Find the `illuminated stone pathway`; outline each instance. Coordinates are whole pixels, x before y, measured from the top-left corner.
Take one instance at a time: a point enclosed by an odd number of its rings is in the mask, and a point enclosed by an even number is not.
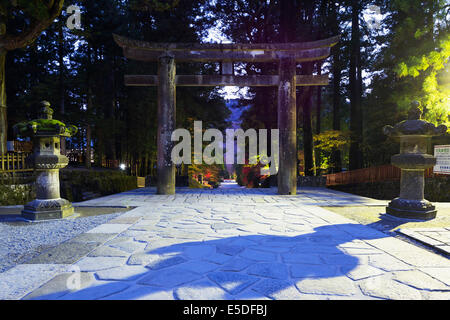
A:
[[[320,207],[354,205],[364,206],[383,205],[384,202],[325,189],[301,188],[297,196],[278,196],[275,189],[245,189],[229,184],[213,190],[177,189],[177,195],[155,195],[155,189],[145,188],[92,200],[81,203],[87,206],[132,206],[136,208],[61,245],[66,247],[42,255],[0,274],[0,298],[5,299],[254,299],[450,299],[450,260],[442,256],[367,226],[355,222]],[[58,262],[58,252],[68,252],[77,246],[90,249],[83,256]]]

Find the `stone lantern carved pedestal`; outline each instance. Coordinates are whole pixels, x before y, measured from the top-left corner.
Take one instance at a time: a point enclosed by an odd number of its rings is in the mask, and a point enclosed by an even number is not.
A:
[[[392,200],[386,208],[386,213],[399,217],[406,218],[427,220],[435,218],[437,212],[435,206],[424,198],[424,171],[429,168],[433,167],[436,163],[436,158],[431,155],[427,154],[427,147],[432,136],[444,134],[448,128],[443,125],[436,127],[433,124],[420,119],[421,113],[418,101],[413,103],[408,115],[408,120],[403,121],[394,126],[384,126],[383,131],[387,136],[400,138],[400,154],[392,156],[391,163],[395,166],[401,169],[400,196]]]
[[[30,220],[37,220],[60,219],[74,214],[74,209],[69,201],[60,197],[60,193],[59,170],[68,165],[68,158],[60,153],[60,136],[69,137],[73,135],[77,132],[77,128],[73,126],[68,127],[60,121],[52,119],[53,112],[48,102],[44,101],[41,104],[41,118],[27,122],[17,124],[14,128],[16,135],[23,136],[30,136],[33,140],[33,154],[27,159],[35,169],[37,173],[36,186],[36,192],[37,198],[24,206],[22,213],[23,217]]]

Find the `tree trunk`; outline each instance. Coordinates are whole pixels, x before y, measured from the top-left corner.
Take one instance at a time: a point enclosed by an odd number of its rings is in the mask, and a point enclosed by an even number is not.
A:
[[[301,105],[303,110],[303,135],[304,157],[304,168],[305,176],[314,176],[313,146],[313,140],[312,119],[312,115],[311,111],[312,107],[312,100],[311,87],[309,87],[304,89],[302,103]]]
[[[341,48],[339,43],[332,49],[334,50],[333,55],[332,74],[333,72],[333,97],[332,101],[333,109],[333,130],[337,131],[341,131],[341,118],[340,114],[341,94],[342,65],[341,62]],[[339,4],[333,3],[330,8],[331,10],[330,14],[333,34],[340,34],[340,28],[339,24],[338,19]],[[332,152],[331,157],[331,161],[332,165],[331,172],[341,172],[342,168],[341,151],[337,149]]]
[[[7,128],[8,130],[7,117],[6,96],[5,73],[6,59],[7,51],[3,49],[0,49],[0,155],[7,152]]]
[[[322,87],[318,85],[317,89],[316,106],[316,126],[315,131],[317,135],[321,133],[321,114],[322,92]],[[313,145],[313,158],[315,163],[314,164],[314,175],[320,174],[320,169],[317,168],[320,167],[321,161],[321,155],[319,151],[315,150]],[[320,75],[322,74],[322,62],[318,62],[317,65],[317,74]],[[313,143],[314,145],[314,141],[313,139]]]
[[[360,45],[359,18],[359,5],[357,0],[352,0],[352,29],[351,50],[349,75],[350,95],[350,119],[351,141],[349,159],[349,169],[352,170],[358,169],[362,167],[361,150],[362,136],[361,113],[361,89],[359,76],[362,72],[358,69],[359,65]]]
[[[336,47],[335,52],[333,58],[333,130],[337,131],[341,130],[340,108],[341,98],[340,88],[341,82],[341,75],[342,69],[340,58],[340,52],[339,47]],[[332,168],[332,172],[342,172],[341,150],[334,150],[331,156]]]
[[[64,44],[63,23],[63,19],[60,19],[59,25],[58,42],[58,51],[59,73],[59,94],[60,112],[63,117],[62,118],[63,122],[65,120],[63,115],[65,114],[65,98],[64,75]],[[61,137],[60,146],[60,150],[61,154],[66,155],[66,141],[65,137]]]
[[[91,126],[88,124],[86,127],[86,140],[85,166],[86,169],[91,169]]]
[[[318,85],[317,90],[316,109],[316,134],[320,134],[321,132],[321,113],[322,93],[322,87]],[[319,61],[318,66],[318,75],[321,75],[321,67],[322,65]]]

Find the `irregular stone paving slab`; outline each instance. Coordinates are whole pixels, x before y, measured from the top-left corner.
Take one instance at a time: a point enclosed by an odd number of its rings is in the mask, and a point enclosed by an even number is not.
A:
[[[90,232],[92,233],[85,233],[77,236],[70,240],[70,242],[75,242],[88,243],[90,242],[103,243],[115,237],[119,233],[94,233]]]
[[[290,271],[292,278],[326,278],[336,276],[338,273],[338,268],[333,265],[317,265],[301,264],[296,265],[290,265]]]
[[[203,245],[197,244],[199,245],[188,246],[184,247],[183,254],[186,257],[190,259],[198,259],[203,257],[212,255],[216,253],[216,247],[212,245]]]
[[[417,270],[410,271],[404,271],[394,272],[393,279],[397,281],[418,289],[449,291],[450,293],[450,287],[442,282],[435,279],[427,274]]]
[[[128,257],[130,254],[121,250],[107,246],[102,246],[97,248],[88,255],[88,257]]]
[[[132,224],[121,224],[107,223],[96,227],[88,231],[87,233],[120,233],[124,231],[129,228]]]
[[[393,271],[412,270],[413,268],[411,265],[407,264],[396,258],[390,255],[386,254],[381,254],[383,255],[375,255],[368,257],[368,263],[373,266],[379,269],[386,271]]]
[[[450,299],[450,292],[446,291],[425,291],[425,290],[421,292],[422,294],[423,299],[428,300],[442,300],[449,301]]]
[[[299,292],[292,283],[285,280],[265,279],[252,286],[251,289],[256,292],[272,299],[281,300],[304,300],[308,298]],[[248,299],[255,299],[250,294]]]
[[[232,299],[230,300],[272,300],[272,298],[267,297],[257,292],[250,289],[247,289],[236,295],[232,296]]]
[[[323,262],[319,255],[315,254],[307,254],[287,253],[282,253],[281,256],[282,261],[286,263],[292,263],[297,264],[295,263],[306,264],[322,264]]]
[[[71,292],[78,290],[82,290],[90,286],[95,281],[95,277],[92,273],[80,272],[78,273],[73,272],[69,273],[64,273],[58,275],[30,294],[24,297],[25,300],[55,300]]]
[[[249,260],[240,258],[236,258],[228,262],[221,266],[220,270],[225,271],[242,271],[251,265],[255,264],[254,263],[254,261]]]
[[[244,246],[234,245],[230,245],[224,244],[222,245],[217,245],[216,248],[217,252],[222,254],[229,255],[233,256],[238,254],[244,250],[245,248]]]
[[[86,257],[75,263],[77,264],[73,265],[81,269],[79,270],[85,272],[90,272],[108,269],[121,266],[125,264],[128,258],[118,257]]]
[[[30,260],[26,261],[26,264],[72,264],[76,262],[85,256],[94,249],[100,245],[97,243],[86,243],[68,242],[64,242],[58,246],[51,249]]]
[[[340,250],[341,250],[347,254],[352,255],[369,255],[382,254],[385,252],[375,249],[377,248],[340,248]]]
[[[111,245],[120,243],[129,241],[133,241],[133,237],[126,236],[125,237],[123,233],[120,234],[112,239],[106,242],[105,245]]]
[[[148,268],[154,270],[158,270],[176,265],[183,263],[187,261],[186,259],[180,256],[174,255],[176,256],[159,256],[157,260],[152,261],[145,266]]]
[[[214,272],[209,274],[208,273],[208,278],[215,282],[221,287],[231,294],[234,295],[242,291],[254,283],[259,280],[259,278],[242,274],[230,272]]]
[[[247,259],[258,261],[276,261],[277,257],[277,255],[273,253],[258,250],[250,249],[245,249],[241,254],[240,252],[240,256]]]
[[[95,284],[88,287],[63,296],[60,300],[96,300],[125,290],[131,286],[126,282],[116,282],[96,281]]]
[[[422,243],[428,246],[438,250],[450,257],[450,230],[447,230],[447,228],[413,228],[411,229],[401,229],[395,230],[399,233]]]
[[[128,216],[122,216],[118,217],[109,221],[108,220],[108,224],[134,224],[140,220],[141,220],[141,217],[137,216],[138,217]]]
[[[146,265],[152,261],[159,259],[160,259],[160,255],[156,254],[141,253],[137,253],[130,256],[127,262],[128,265]]]
[[[422,268],[419,270],[435,278],[444,283],[448,286],[450,286],[450,267],[448,268]]]
[[[331,254],[344,254],[343,252],[334,246],[317,245],[310,243],[304,243],[306,244],[301,244],[294,247],[291,251],[291,253],[306,254],[316,254],[320,253]]]
[[[21,264],[23,265],[18,265],[0,274],[0,300],[14,300],[22,298],[23,296],[39,287],[58,274],[66,271],[71,267],[67,265],[55,264],[45,264],[41,265],[37,264]]]
[[[449,259],[428,251],[424,249],[413,245],[398,239],[390,237],[389,238],[385,238],[365,240],[370,244],[394,256],[398,259],[405,263],[409,264],[416,267],[449,267],[450,263]]]
[[[257,245],[259,246],[251,246],[247,248],[257,250],[271,252],[276,254],[279,253],[284,253],[289,251],[292,249],[289,247],[269,246],[261,245]]]
[[[144,251],[151,252],[163,253],[172,251],[172,245],[176,245],[185,242],[189,242],[188,240],[164,239],[157,237],[159,238],[150,238]]]
[[[148,271],[145,267],[139,266],[120,266],[122,267],[117,267],[109,269],[96,272],[97,278],[101,280],[112,280],[133,281],[139,278],[144,276]]]
[[[182,263],[186,262],[187,260],[181,256],[173,252],[166,254],[154,254],[140,253],[132,255],[128,260],[127,265],[145,265],[147,268],[155,270],[161,269],[172,266]]]
[[[128,229],[131,231],[146,231],[146,232],[155,230],[155,225],[153,224],[148,224],[144,225],[134,225]]]
[[[209,256],[204,257],[203,260],[217,264],[223,264],[230,260],[232,257],[228,255],[217,253],[214,254]]]
[[[369,265],[365,265],[349,266],[347,265],[342,267],[342,272],[347,275],[350,279],[355,280],[359,280],[384,274],[385,273],[381,270],[376,268]]]
[[[321,260],[326,264],[340,266],[347,266],[351,268],[355,267],[357,265],[364,264],[368,264],[368,262],[369,256],[365,255],[354,256],[346,254],[338,253],[340,254],[319,254]]]
[[[189,271],[200,274],[205,274],[211,271],[218,269],[220,266],[216,264],[203,261],[189,261],[178,265],[182,268]]]
[[[146,286],[136,285],[116,294],[110,295],[106,297],[100,300],[174,300],[174,298],[172,290],[162,290],[161,288],[157,288]]]
[[[202,275],[180,268],[175,267],[156,271],[152,271],[146,276],[138,281],[138,284],[148,285],[153,286],[170,288],[202,278]]]
[[[323,279],[303,279],[297,282],[296,286],[300,292],[305,293],[311,294],[330,295],[347,296],[351,296],[356,295],[359,291],[354,283],[355,282],[344,276],[334,277]]]
[[[141,251],[145,249],[146,245],[145,243],[142,243],[134,241],[126,241],[122,242],[109,245],[110,247],[115,248],[128,253],[133,253],[137,251]]]
[[[212,282],[207,280],[202,280],[200,281],[194,282],[184,285],[175,289],[174,294],[177,299],[184,300],[227,300],[231,298],[229,294],[221,288]]]
[[[423,298],[419,290],[417,290],[409,286],[393,280],[390,274],[386,274],[388,275],[384,275],[365,279],[358,282],[359,287],[365,295],[384,299],[397,300],[419,300]]]
[[[289,275],[287,265],[280,263],[256,263],[249,267],[247,271],[248,274],[267,278],[280,279],[280,280],[287,279]]]

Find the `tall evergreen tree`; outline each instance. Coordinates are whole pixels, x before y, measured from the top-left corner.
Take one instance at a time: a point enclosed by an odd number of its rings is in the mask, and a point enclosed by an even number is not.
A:
[[[19,0],[17,1],[3,0],[0,3],[0,155],[7,151],[6,145],[7,137],[7,119],[6,84],[5,69],[7,52],[28,46],[39,36],[41,32],[47,28],[61,12],[64,0],[50,1],[31,1]]]

